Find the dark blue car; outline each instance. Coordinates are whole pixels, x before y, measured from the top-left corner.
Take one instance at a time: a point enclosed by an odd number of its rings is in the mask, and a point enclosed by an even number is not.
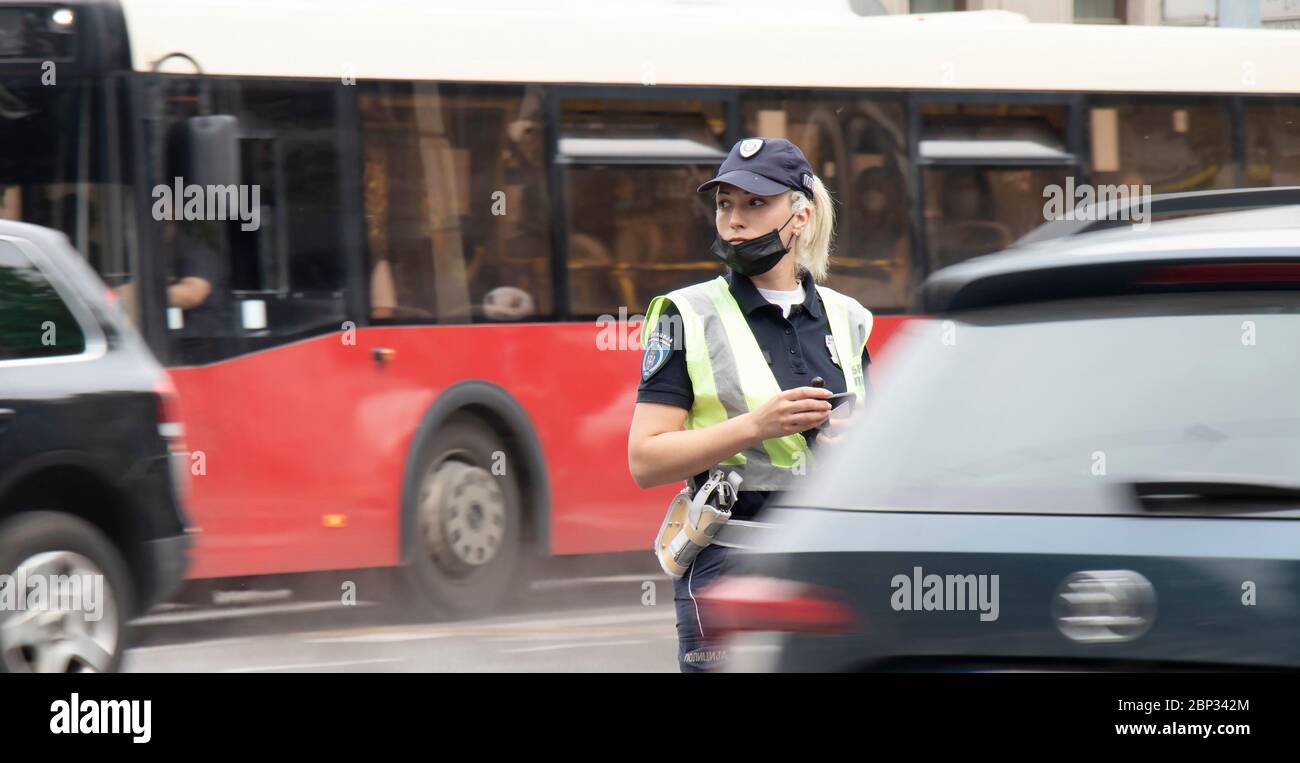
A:
[[[1227,212],[1048,236],[938,272],[922,289],[922,308],[932,319],[909,322],[876,365],[877,388],[843,447],[823,452],[817,469],[762,519],[772,525],[729,576],[705,594],[709,623],[733,633],[731,666],[740,670],[842,671],[1271,669],[1300,667],[1300,205]]]

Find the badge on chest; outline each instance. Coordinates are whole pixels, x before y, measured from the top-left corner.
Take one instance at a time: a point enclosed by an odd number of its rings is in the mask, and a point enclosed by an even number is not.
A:
[[[825,342],[832,361],[837,367],[841,366],[840,360],[837,353],[833,335],[829,334],[825,336]]]

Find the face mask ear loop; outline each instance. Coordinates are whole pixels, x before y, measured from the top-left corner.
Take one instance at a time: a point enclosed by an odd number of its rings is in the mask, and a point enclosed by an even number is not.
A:
[[[789,243],[782,242],[783,246],[788,252],[798,236],[797,232],[790,239]],[[793,218],[796,213],[792,213],[791,215],[779,229],[777,229],[778,239],[780,238],[780,233]]]

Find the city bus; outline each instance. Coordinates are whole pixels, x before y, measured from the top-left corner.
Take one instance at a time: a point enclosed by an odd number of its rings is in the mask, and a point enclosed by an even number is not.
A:
[[[653,296],[721,273],[711,255],[712,201],[694,191],[742,136],[786,137],[802,147],[838,204],[831,285],[874,311],[869,353],[887,361],[889,335],[910,318],[912,290],[934,269],[1007,246],[1044,221],[1044,188],[1059,184],[1133,184],[1158,192],[1300,183],[1300,33],[1285,31],[1035,24],[1006,11],[861,18],[850,3],[779,4],[601,3],[122,0],[115,2],[3,2],[0,17],[0,215],[61,229],[108,283],[165,365],[179,394],[194,545],[191,576],[200,579],[381,568],[439,611],[462,614],[494,607],[537,558],[645,550],[677,485],[639,490],[626,468],[626,438],[639,378],[638,318]]]

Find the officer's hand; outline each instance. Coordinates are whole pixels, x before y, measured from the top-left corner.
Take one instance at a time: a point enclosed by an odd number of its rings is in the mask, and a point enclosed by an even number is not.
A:
[[[824,400],[834,394],[826,388],[799,387],[780,392],[751,414],[757,426],[760,441],[801,432],[817,427],[829,417],[831,406]]]
[[[855,404],[852,412],[847,416],[832,415],[828,420],[827,426],[818,433],[816,443],[820,446],[825,444],[838,445],[844,441],[846,433],[859,417],[862,408],[861,404]]]

